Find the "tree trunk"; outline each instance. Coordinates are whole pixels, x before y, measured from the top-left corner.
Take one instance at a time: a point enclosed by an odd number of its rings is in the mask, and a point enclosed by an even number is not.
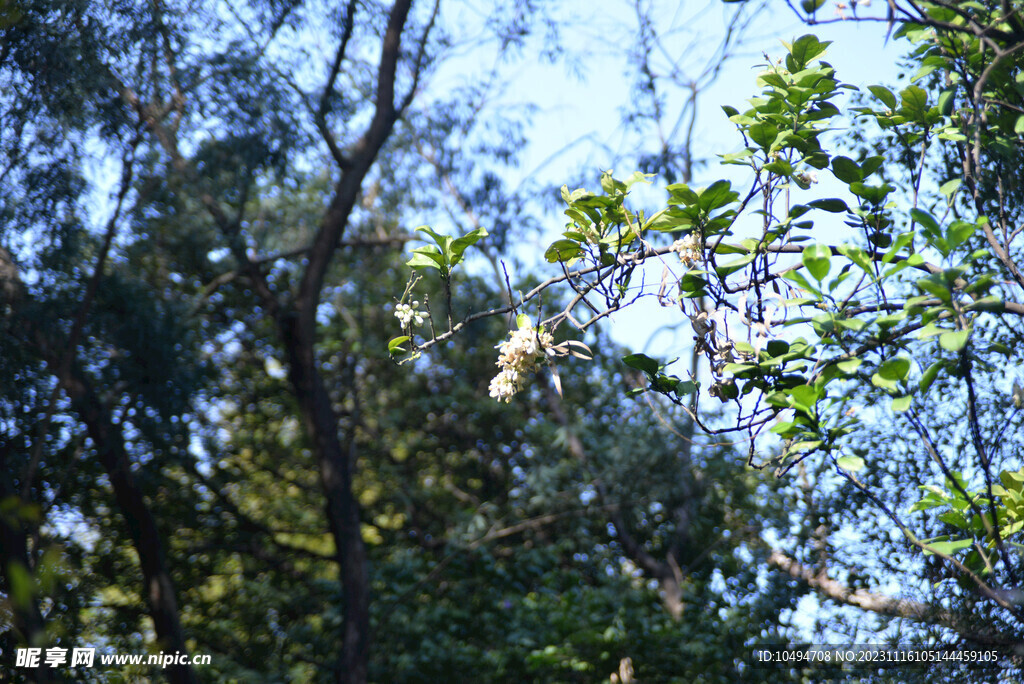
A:
[[[49,646],[44,621],[35,596],[29,596],[27,603],[12,595],[12,574],[21,570],[30,577],[32,572],[28,545],[29,533],[18,518],[17,512],[5,508],[0,515],[0,571],[10,600],[12,623],[0,641],[7,658],[6,668],[13,668],[15,661],[14,648],[29,646],[45,648]],[[0,482],[0,504],[18,496],[6,475]],[[32,672],[37,681],[54,681],[49,668],[41,667]],[[7,472],[5,449],[0,448],[0,472]]]
[[[81,417],[114,490],[115,499],[128,527],[131,538],[139,556],[144,583],[144,594],[149,607],[160,649],[169,653],[188,653],[180,621],[174,586],[167,566],[165,550],[156,522],[130,469],[130,462],[124,447],[124,437],[120,426],[114,423],[109,412],[92,390],[81,378],[68,376],[62,383],[72,400],[73,408]],[[199,681],[190,665],[172,665],[165,669],[168,679],[176,684],[195,684]]]
[[[335,677],[337,682],[347,684],[363,684],[368,680],[369,612],[369,586],[365,549],[361,534],[360,506],[352,490],[352,476],[355,465],[355,451],[354,436],[350,435],[343,441],[339,435],[339,420],[322,378],[317,370],[312,336],[314,332],[308,321],[303,325],[299,316],[284,320],[281,329],[289,359],[289,378],[299,404],[307,433],[312,439],[320,471],[329,527],[335,542],[342,591],[343,629],[342,648]]]

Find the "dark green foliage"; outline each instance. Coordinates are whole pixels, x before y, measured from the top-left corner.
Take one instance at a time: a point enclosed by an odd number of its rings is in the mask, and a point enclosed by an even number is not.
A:
[[[0,678],[32,680],[7,657],[18,644],[96,645],[105,652],[142,653],[169,643],[175,629],[157,626],[153,562],[172,585],[185,649],[214,659],[195,672],[201,681],[324,681],[337,677],[349,599],[329,514],[337,490],[325,490],[324,436],[337,436],[347,451],[369,581],[370,681],[603,681],[629,657],[639,681],[763,681],[743,660],[747,646],[796,638],[792,614],[808,587],[769,567],[772,545],[785,544],[808,566],[825,570],[828,548],[815,547],[822,524],[856,524],[862,501],[832,487],[814,496],[747,467],[733,447],[698,435],[684,412],[666,404],[623,396],[639,381],[617,361],[627,353],[597,331],[584,338],[598,354],[594,361],[558,360],[565,398],[557,398],[546,370],[512,405],[492,401],[487,386],[512,319],[476,320],[451,343],[398,367],[385,351],[397,329],[393,300],[410,277],[401,250],[414,226],[453,207],[459,235],[490,236],[472,247],[439,240],[450,278],[418,286],[439,332],[466,312],[487,309],[508,295],[498,256],[533,233],[532,196],[507,189],[499,167],[513,163],[525,142],[526,108],[485,119],[489,88],[476,85],[432,95],[399,112],[377,150],[359,158],[365,127],[378,113],[380,40],[391,18],[390,2],[238,2],[236,18],[203,3],[13,1],[0,4],[0,517],[20,543],[0,549],[0,619],[12,626],[0,640]],[[449,49],[452,32],[427,34],[432,6],[415,3],[397,59],[396,100]],[[737,192],[724,182],[701,192],[677,185],[678,209],[664,220],[724,229]],[[545,11],[544,3],[511,3],[484,22],[506,57],[525,46]],[[291,323],[311,311],[309,354],[332,425],[315,425],[299,381]],[[314,242],[347,199],[352,201],[317,289],[304,290]],[[690,181],[688,139],[642,155],[641,163]],[[927,473],[894,465],[864,475],[899,502]],[[894,553],[839,577],[853,589],[872,589],[905,559]],[[886,193],[867,185],[873,161],[832,164],[870,205]],[[152,667],[57,674],[81,681],[139,681],[161,677]],[[632,367],[690,397],[697,383],[663,373],[659,362],[633,355]],[[831,254],[809,252],[804,263],[814,277],[829,275]],[[331,87],[323,91],[335,50],[343,40],[352,40]],[[810,128],[793,145],[819,164],[817,135]],[[781,135],[778,127],[750,124],[750,136],[769,147]],[[340,194],[354,159],[366,163],[349,197]],[[870,529],[863,548],[894,548],[880,529]],[[772,358],[800,353],[798,345],[775,342],[765,350]],[[1000,327],[985,334],[1010,348],[1018,336]],[[827,198],[809,206],[835,214],[848,206]],[[821,69],[819,87],[831,93],[831,69]],[[833,112],[820,104],[808,115],[817,122]],[[864,460],[874,446],[867,440],[852,446]],[[996,163],[1011,166],[1018,151],[1004,150]],[[1009,94],[1010,70],[992,82]],[[694,299],[711,278],[688,282]]]

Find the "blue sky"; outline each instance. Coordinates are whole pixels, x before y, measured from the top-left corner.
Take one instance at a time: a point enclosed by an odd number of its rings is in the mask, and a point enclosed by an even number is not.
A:
[[[589,58],[582,79],[567,78],[563,66],[537,63],[524,67],[505,95],[510,102],[528,100],[538,103],[539,110],[527,135],[529,141],[519,175],[554,186],[576,177],[581,168],[589,167],[591,187],[595,187],[599,171],[615,166],[616,176],[625,177],[635,171],[616,161],[615,155],[628,156],[636,137],[622,133],[620,102],[629,94],[626,50],[604,45]],[[778,2],[779,12],[763,15],[752,28],[741,52],[731,59],[700,101],[697,120],[698,154],[709,157],[736,149],[741,141],[720,107],[727,103],[742,109],[745,99],[756,95],[755,74],[765,62],[764,52],[773,59],[785,54],[781,41],[788,41],[807,33],[815,33],[820,39],[834,41],[823,58],[834,66],[841,81],[863,88],[877,83],[894,84],[898,78],[896,63],[907,45],[898,41],[885,42],[885,24],[842,22],[810,28],[797,21],[782,2]],[[614,316],[611,331],[613,338],[635,351],[644,351],[661,358],[686,357],[692,333],[685,317],[662,310],[651,297]],[[736,6],[721,4],[704,14],[704,23],[679,31],[680,43],[695,40],[714,47],[721,32],[723,11]],[[808,596],[796,610],[795,621],[810,639],[820,604],[814,596]],[[735,178],[735,166],[724,169],[713,162],[695,173],[694,185],[707,185],[722,174]],[[552,214],[545,217],[546,232],[534,248],[541,250],[563,227],[562,217]],[[666,3],[667,26],[686,25],[687,17],[669,11]],[[593,34],[608,30],[609,17],[599,17],[590,28]],[[690,60],[698,70],[710,47]],[[628,7],[618,29],[628,33]],[[660,267],[655,264],[647,276],[657,282]],[[825,16],[832,16],[832,2],[820,11]],[[676,331],[662,328],[667,323],[681,323]],[[828,191],[828,178],[823,178],[819,191]],[[576,3],[582,19],[587,3]],[[683,374],[688,363],[679,363],[676,372]],[[658,192],[650,195],[656,203],[665,195]],[[884,588],[898,595],[899,587],[892,585]]]
[[[592,25],[583,24],[582,36],[598,35],[605,43],[589,49],[578,78],[566,73],[565,66],[526,60],[504,94],[508,102],[535,102],[539,108],[529,132],[521,173],[551,181],[570,176],[578,165],[589,162],[601,168],[614,161],[610,155],[629,152],[622,146],[630,142],[622,132],[620,106],[629,95],[630,84],[626,76],[628,55],[625,43],[636,24],[625,3],[606,3],[609,7],[617,5],[618,21],[608,14],[593,19]],[[721,76],[700,99],[697,132],[706,153],[736,144],[733,128],[719,108],[723,104],[739,105],[755,93],[754,76],[766,53],[774,58],[783,54],[782,40],[790,40],[806,33],[814,33],[822,39],[835,41],[824,58],[837,68],[839,79],[858,86],[895,81],[897,71],[894,64],[904,47],[897,41],[884,42],[884,25],[876,23],[839,22],[810,28],[798,22],[781,1],[777,3],[781,11],[759,15],[736,55],[726,62]],[[696,54],[686,58],[689,73],[698,71],[713,50],[723,30],[724,15],[737,5],[716,1],[689,26],[687,16],[668,11],[669,3],[664,3],[666,24],[657,28],[675,32],[667,42],[671,50],[677,42],[684,50],[692,46]],[[576,0],[566,3],[569,16],[581,20],[591,3]],[[632,170],[621,169],[627,176]]]
[[[622,124],[622,105],[630,94],[627,41],[635,30],[635,17],[627,3],[604,3],[605,14],[592,12],[593,4],[576,0],[565,3],[563,22],[576,23],[575,35],[582,36],[588,46],[575,75],[562,64],[525,59],[502,94],[509,103],[534,102],[538,109],[526,134],[528,141],[520,167],[509,173],[511,183],[529,181],[556,186],[584,175],[595,189],[600,171],[614,167],[617,176],[626,177],[636,170],[620,158],[628,158],[634,146],[651,142],[627,132]],[[862,87],[878,83],[895,83],[899,74],[895,63],[907,46],[899,41],[884,41],[885,24],[844,21],[810,28],[799,22],[781,1],[778,12],[760,14],[748,29],[746,39],[698,102],[695,153],[713,160],[715,154],[735,150],[741,142],[720,106],[727,103],[742,109],[746,99],[756,94],[755,77],[767,54],[772,60],[784,54],[783,42],[810,32],[833,42],[823,59],[833,64],[841,81]],[[725,18],[737,6],[714,0],[707,6],[699,5],[693,16],[677,8],[687,3],[661,3],[659,31],[669,34],[668,48],[683,56],[681,62],[687,73],[698,74],[721,39]],[[616,315],[611,331],[616,340],[637,351],[675,345],[678,340],[651,337],[667,320],[652,298]],[[544,216],[545,232],[529,250],[539,254],[563,230],[564,219],[554,211]],[[696,171],[693,185],[705,185],[726,174],[736,180],[735,167],[721,167],[713,161]],[[651,191],[641,196],[648,209],[657,210],[664,195],[657,180]],[[666,109],[673,113],[681,107],[680,93],[667,91]],[[821,17],[834,17],[831,3],[820,10]],[[682,343],[690,336],[687,325],[683,327]],[[683,349],[672,349],[671,356],[679,355]]]

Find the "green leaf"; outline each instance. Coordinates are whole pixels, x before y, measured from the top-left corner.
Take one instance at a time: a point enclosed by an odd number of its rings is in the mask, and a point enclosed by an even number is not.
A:
[[[912,243],[915,236],[912,230],[896,235],[891,247],[883,256],[882,263],[889,264]],[[920,265],[923,261],[923,257],[918,254],[911,254],[903,263],[907,266],[900,266],[901,271],[904,267]],[[889,274],[896,272],[891,269],[885,272]]]
[[[923,121],[928,110],[928,95],[926,91],[916,85],[911,85],[900,92],[902,103],[902,108],[901,112],[913,119]]]
[[[640,183],[649,185],[652,181],[651,180],[656,174],[646,174],[640,171],[635,171],[624,183],[626,191],[629,191],[635,184]]]
[[[674,390],[677,395],[687,394],[691,394],[697,391],[698,387],[697,384],[689,380],[679,381]]]
[[[925,551],[926,554],[937,553],[949,556],[957,552],[971,547],[973,543],[971,539],[965,539],[961,540],[927,542],[928,550]]]
[[[671,376],[659,373],[651,379],[652,381],[652,389],[658,392],[664,393],[668,393],[676,391],[681,381],[678,377],[673,375]]]
[[[641,371],[650,376],[654,376],[658,373],[660,366],[657,361],[643,354],[630,354],[622,358],[622,361],[628,366]]]
[[[912,396],[909,395],[894,397],[892,401],[892,410],[895,412],[904,412],[910,408],[912,401]]]
[[[800,271],[792,270],[783,274],[784,279],[795,283],[803,289],[815,295],[820,299],[821,293],[819,289],[813,285]]]
[[[580,244],[572,240],[565,239],[561,239],[554,242],[545,252],[545,258],[549,263],[564,262],[569,261],[580,256],[584,252]]]
[[[723,372],[733,375],[738,375],[757,368],[757,365],[744,363],[727,363],[722,368]]]
[[[965,307],[966,311],[984,311],[994,313],[1003,313],[1006,309],[1006,304],[996,296],[989,296],[975,301]]]
[[[780,176],[790,176],[795,172],[793,167],[787,160],[780,158],[764,165],[763,170]]]
[[[951,223],[946,233],[946,241],[950,251],[954,250],[969,239],[973,235],[977,228],[977,224],[958,220]]]
[[[732,202],[738,198],[738,193],[731,190],[731,184],[729,181],[719,180],[702,191],[699,195],[699,199],[698,203],[701,210],[709,213],[716,209],[726,205]]]
[[[835,198],[827,198],[823,199],[814,200],[808,203],[808,206],[833,213],[840,213],[850,211],[847,205],[843,200]]]
[[[388,344],[388,350],[390,355],[395,355],[398,353],[402,353],[407,350],[400,346],[412,339],[408,336],[399,336],[390,340]]]
[[[934,64],[925,64],[917,70],[911,79],[912,82],[916,82],[920,80],[937,69],[938,67]]]
[[[926,392],[930,387],[936,378],[943,365],[941,361],[937,361],[930,365],[923,374],[919,382],[919,387],[922,392]]]
[[[837,363],[836,366],[843,374],[851,374],[855,372],[863,362],[858,358],[851,358]]]
[[[930,337],[933,337],[947,331],[948,329],[939,325],[935,322],[931,322],[917,331],[915,335],[917,339],[926,339]]]
[[[871,204],[876,205],[881,205],[885,199],[895,188],[887,183],[879,186],[870,186],[860,182],[850,183],[850,191]]]
[[[749,127],[746,132],[749,138],[764,149],[768,149],[778,136],[778,128],[768,122],[759,122]]]
[[[899,311],[879,317],[874,321],[877,326],[884,329],[890,328],[900,322],[906,319],[907,315],[907,311]]]
[[[845,183],[850,184],[862,181],[863,177],[859,166],[852,160],[844,156],[837,156],[832,158],[832,171],[836,178]]]
[[[804,157],[804,162],[815,169],[820,170],[827,168],[829,166],[830,158],[828,154],[820,150],[814,150]]]
[[[946,511],[937,516],[939,520],[949,525],[962,530],[967,530],[971,526],[966,517],[961,512],[951,510],[950,511]]]
[[[460,262],[466,249],[488,235],[488,232],[483,228],[478,228],[463,236],[452,241],[449,248],[450,267],[453,267]]]
[[[796,421],[783,421],[772,427],[769,431],[776,434],[785,435],[796,428]]]
[[[868,90],[891,110],[895,110],[897,106],[897,101],[895,96],[889,88],[879,85],[868,86]]]
[[[955,88],[946,88],[941,91],[937,101],[937,106],[940,113],[944,116],[950,116],[954,110],[956,90]]]
[[[872,375],[871,380],[873,386],[894,392],[898,390],[898,381],[886,377],[877,372]]]
[[[527,314],[517,314],[516,320],[517,328],[521,330],[528,329],[532,327],[532,322],[530,318]]]
[[[865,467],[865,463],[862,458],[855,456],[844,456],[837,458],[836,462],[839,467],[849,472],[856,472],[861,470]]]
[[[751,250],[741,246],[722,242],[717,245],[714,249],[715,255],[740,254],[749,254]]]
[[[719,265],[716,270],[720,277],[725,277],[746,267],[749,263],[753,261],[757,254],[747,254],[747,255],[727,263]]]
[[[820,282],[827,276],[830,270],[830,263],[831,251],[827,246],[821,245],[814,245],[804,248],[802,255],[802,261],[804,265],[814,278]]]
[[[843,245],[838,248],[839,253],[849,259],[869,275],[873,275],[872,262],[867,252],[859,247],[847,245]]]
[[[958,190],[962,183],[962,179],[954,178],[940,186],[939,193],[948,198],[950,197]]]
[[[822,445],[823,441],[819,439],[817,440],[806,440],[794,443],[787,449],[787,453],[792,454],[817,449]]]
[[[25,608],[31,605],[35,591],[35,583],[31,573],[25,565],[18,561],[9,561],[7,565],[7,592],[15,606]]]
[[[438,269],[445,273],[447,265],[443,256],[440,252],[438,248],[432,245],[428,245],[414,250],[411,258],[407,261],[407,265],[415,269],[420,269],[429,267]]]
[[[415,230],[419,232],[424,232],[432,238],[438,246],[443,248],[447,245],[450,244],[451,238],[440,234],[436,232],[428,226],[418,226]]]
[[[698,204],[699,196],[685,184],[681,183],[667,186],[666,190],[669,194],[669,199],[668,204],[673,205],[679,205],[692,206]]]
[[[801,71],[811,62],[823,54],[831,43],[830,41],[821,42],[815,35],[808,34],[796,39],[789,50],[794,64],[790,65],[787,58],[787,67],[793,72]]]
[[[650,229],[662,232],[674,232],[692,225],[694,220],[692,216],[686,215],[693,212],[691,209],[679,209],[675,207],[663,209],[646,221],[643,228],[645,230]]]
[[[912,505],[909,510],[913,512],[923,511],[945,506],[944,502],[934,499],[926,498]]]
[[[755,153],[754,149],[749,147],[737,152],[720,155],[724,164],[742,165],[746,166],[750,164],[749,162],[743,162]]]
[[[970,335],[970,328],[964,330],[952,331],[946,332],[939,336],[939,343],[942,348],[948,351],[957,352],[964,348]]]
[[[904,357],[897,357],[886,361],[878,368],[878,373],[883,379],[894,381],[902,381],[907,378],[911,365],[911,359]]]
[[[959,132],[951,126],[947,126],[947,127],[939,129],[938,138],[942,140],[947,140],[957,142],[962,142],[968,140],[968,137]]]
[[[813,418],[815,414],[815,406],[820,395],[819,390],[812,386],[807,384],[794,387],[789,393],[793,407],[802,411]]]
[[[877,155],[865,158],[860,165],[862,178],[867,178],[876,172],[881,166],[885,160],[884,156]]]
[[[931,235],[939,235],[941,230],[936,219],[931,214],[916,208],[910,210],[911,218],[923,227]]]
[[[940,274],[935,274],[919,279],[916,284],[921,289],[936,297],[947,304],[951,303],[952,297],[949,287]]]
[[[681,292],[695,292],[701,290],[707,286],[708,282],[707,280],[691,272],[685,272],[679,282],[679,287]]]
[[[613,195],[619,192],[625,192],[626,188],[624,183],[614,178],[611,169],[602,173],[600,179],[600,183],[603,191],[608,195]]]

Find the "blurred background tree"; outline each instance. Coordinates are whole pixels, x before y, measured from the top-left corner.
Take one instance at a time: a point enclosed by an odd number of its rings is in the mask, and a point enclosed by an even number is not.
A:
[[[812,591],[842,601],[843,589],[878,588],[850,573],[829,585],[810,569],[830,551],[824,531],[856,510],[842,494],[831,496],[745,468],[740,446],[708,440],[668,404],[622,398],[639,380],[617,361],[624,353],[600,330],[588,337],[596,361],[563,367],[564,400],[547,384],[507,406],[487,397],[495,350],[512,321],[481,320],[445,349],[398,368],[384,352],[396,328],[393,298],[410,276],[401,252],[421,222],[489,231],[482,256],[456,275],[451,311],[479,310],[530,284],[530,276],[509,283],[501,262],[527,270],[537,256],[515,246],[537,240],[547,206],[538,184],[506,182],[528,140],[531,104],[503,101],[501,85],[533,58],[585,73],[591,43],[629,52],[622,144],[599,159],[689,182],[702,168],[697,103],[741,48],[762,3],[726,8],[714,1],[665,22],[657,4],[615,5],[632,21],[610,39],[577,41],[569,3],[540,0],[515,3],[250,0],[242,2],[7,0],[0,7],[0,618],[0,674],[15,681],[300,681],[593,680],[763,681],[746,663],[746,646],[801,639],[809,621],[793,620],[799,600]],[[104,652],[212,654],[210,666],[15,669],[13,648],[95,646]],[[725,22],[724,39],[696,60],[699,30],[675,30],[691,21]],[[434,325],[445,325],[447,292],[426,287]],[[864,618],[825,610],[818,614],[831,630]]]
[[[656,432],[654,413],[617,399],[623,375],[585,370],[576,400],[593,412],[570,412],[554,425],[536,412],[556,400],[550,391],[516,407],[494,407],[478,382],[490,364],[496,322],[463,339],[450,357],[423,359],[408,373],[380,352],[395,320],[386,301],[407,275],[398,251],[410,239],[409,218],[443,211],[490,229],[493,261],[513,231],[531,230],[523,196],[509,192],[498,173],[522,145],[524,112],[490,109],[495,85],[539,34],[552,61],[564,55],[548,2],[498,6],[385,3],[92,3],[5,2],[0,53],[3,128],[0,233],[3,255],[2,511],[3,669],[11,678],[126,680],[153,675],[149,668],[17,670],[9,657],[16,646],[95,646],[105,651],[211,653],[213,666],[165,668],[171,681],[434,681],[451,677],[571,679],[606,677],[631,657],[637,673],[706,672],[737,676],[736,645],[787,630],[780,617],[796,596],[767,580],[756,561],[756,531],[780,523],[781,504],[757,493],[769,485],[709,455],[694,456],[688,437],[650,436],[642,453],[626,438]],[[443,69],[468,49],[488,56],[494,67],[455,88]],[[472,309],[504,287],[469,274],[477,299],[453,304]],[[657,566],[637,566],[640,552],[657,556]],[[620,438],[606,421],[631,426]]]

